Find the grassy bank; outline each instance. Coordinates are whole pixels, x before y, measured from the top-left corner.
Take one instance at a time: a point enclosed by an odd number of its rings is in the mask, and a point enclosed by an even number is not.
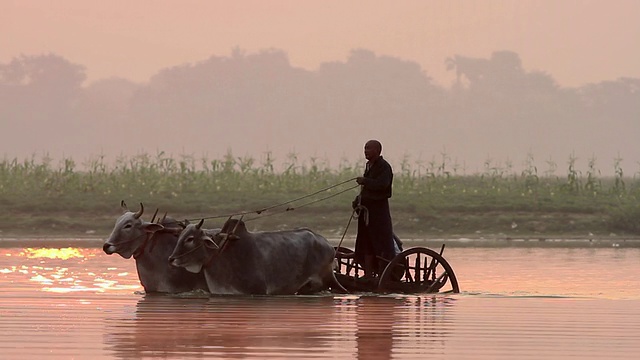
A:
[[[258,213],[245,215],[252,229],[278,229],[308,226],[331,236],[341,236],[351,213],[350,202],[357,193],[353,178],[360,175],[360,165],[343,163],[334,169],[312,160],[299,164],[294,155],[277,171],[270,156],[258,163],[255,159],[234,157],[231,153],[221,159],[197,159],[186,155],[177,159],[160,154],[153,156],[147,154],[120,158],[111,165],[99,157],[79,165],[71,158],[55,164],[49,159],[4,160],[0,165],[0,208],[4,216],[0,219],[0,237],[28,234],[42,236],[68,235],[81,236],[107,236],[120,212],[119,202],[124,199],[133,210],[143,201],[147,220],[156,208],[180,219],[210,217],[207,226],[220,226],[228,214],[262,209],[294,199],[303,199]],[[534,165],[518,174],[490,166],[482,174],[456,175],[441,165],[415,168],[405,161],[395,168],[394,195],[391,202],[395,231],[403,237],[539,237],[562,236],[577,237],[640,236],[640,180],[629,177],[616,165],[616,176],[599,178],[594,167],[585,174],[575,172],[570,161],[566,174],[539,176]],[[313,196],[301,198],[321,189],[328,189]],[[348,234],[353,235],[356,227],[352,225]]]

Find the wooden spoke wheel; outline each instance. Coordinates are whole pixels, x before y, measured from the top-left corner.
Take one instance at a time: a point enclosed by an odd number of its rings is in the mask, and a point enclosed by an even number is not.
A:
[[[351,249],[343,247],[333,247],[336,252],[335,257],[338,263],[338,267],[335,272],[344,275],[356,277],[359,273],[363,274],[363,269],[356,263],[355,256],[355,252]]]
[[[459,293],[459,286],[455,275],[450,265],[440,254],[433,250],[422,247],[415,247],[404,251],[397,255],[392,260],[385,268],[378,282],[378,292],[395,293],[444,293],[448,292]]]

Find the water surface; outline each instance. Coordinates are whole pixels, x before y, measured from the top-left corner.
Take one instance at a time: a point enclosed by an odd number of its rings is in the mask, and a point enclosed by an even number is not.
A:
[[[456,295],[395,295],[377,296],[373,294],[271,297],[211,297],[200,294],[173,296],[144,295],[137,279],[134,261],[106,255],[97,248],[34,248],[13,247],[0,249],[0,357],[4,359],[36,359],[227,358],[408,359],[566,359],[635,359],[640,349],[640,248],[447,248],[444,254],[455,270],[463,293]]]

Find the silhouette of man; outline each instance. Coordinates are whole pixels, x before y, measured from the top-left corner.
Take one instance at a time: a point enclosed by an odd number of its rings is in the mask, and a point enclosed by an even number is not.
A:
[[[356,239],[355,254],[356,261],[365,269],[365,276],[370,277],[380,274],[381,268],[387,264],[379,264],[377,257],[381,257],[390,261],[395,255],[394,239],[388,199],[392,196],[393,171],[389,163],[381,156],[382,144],[376,140],[368,140],[364,147],[364,154],[367,161],[363,176],[357,178],[356,182],[362,186],[360,194],[351,205],[355,208],[360,206],[358,221],[358,231]]]

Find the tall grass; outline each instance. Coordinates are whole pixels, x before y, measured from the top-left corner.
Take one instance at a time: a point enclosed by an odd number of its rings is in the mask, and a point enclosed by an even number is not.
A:
[[[79,164],[73,158],[65,158],[55,164],[51,158],[6,159],[0,163],[0,207],[5,213],[20,216],[44,216],[54,214],[78,214],[89,215],[112,214],[122,198],[132,205],[141,202],[179,213],[206,216],[258,209],[301,196],[361,175],[362,165],[343,161],[335,168],[316,158],[300,161],[294,153],[287,156],[281,168],[276,169],[274,157],[268,153],[261,159],[234,156],[231,152],[218,159],[198,158],[186,155],[173,157],[161,152],[154,155],[144,154],[119,158],[109,163],[102,155]],[[456,164],[451,165],[447,155],[442,153],[440,159],[427,164],[413,163],[406,156],[396,168],[392,205],[394,216],[404,226],[432,229],[460,226],[461,219],[479,218],[479,226],[488,219],[511,224],[516,215],[526,213],[530,216],[565,216],[560,214],[596,215],[603,222],[593,226],[601,230],[640,234],[640,178],[625,177],[619,158],[614,161],[615,176],[602,178],[594,157],[590,160],[585,175],[576,170],[576,158],[572,154],[567,161],[566,175],[556,175],[557,165],[551,160],[546,161],[547,168],[541,176],[532,154],[527,156],[523,172],[515,173],[511,164],[500,165],[488,160],[483,171],[472,175],[459,175]],[[313,205],[313,211],[320,214],[349,213],[351,198],[358,193],[355,189]],[[354,185],[355,181],[319,194],[316,198],[330,195]],[[0,226],[11,227],[6,219]],[[421,224],[412,224],[409,219],[415,219]],[[335,216],[326,221],[335,221]]]

